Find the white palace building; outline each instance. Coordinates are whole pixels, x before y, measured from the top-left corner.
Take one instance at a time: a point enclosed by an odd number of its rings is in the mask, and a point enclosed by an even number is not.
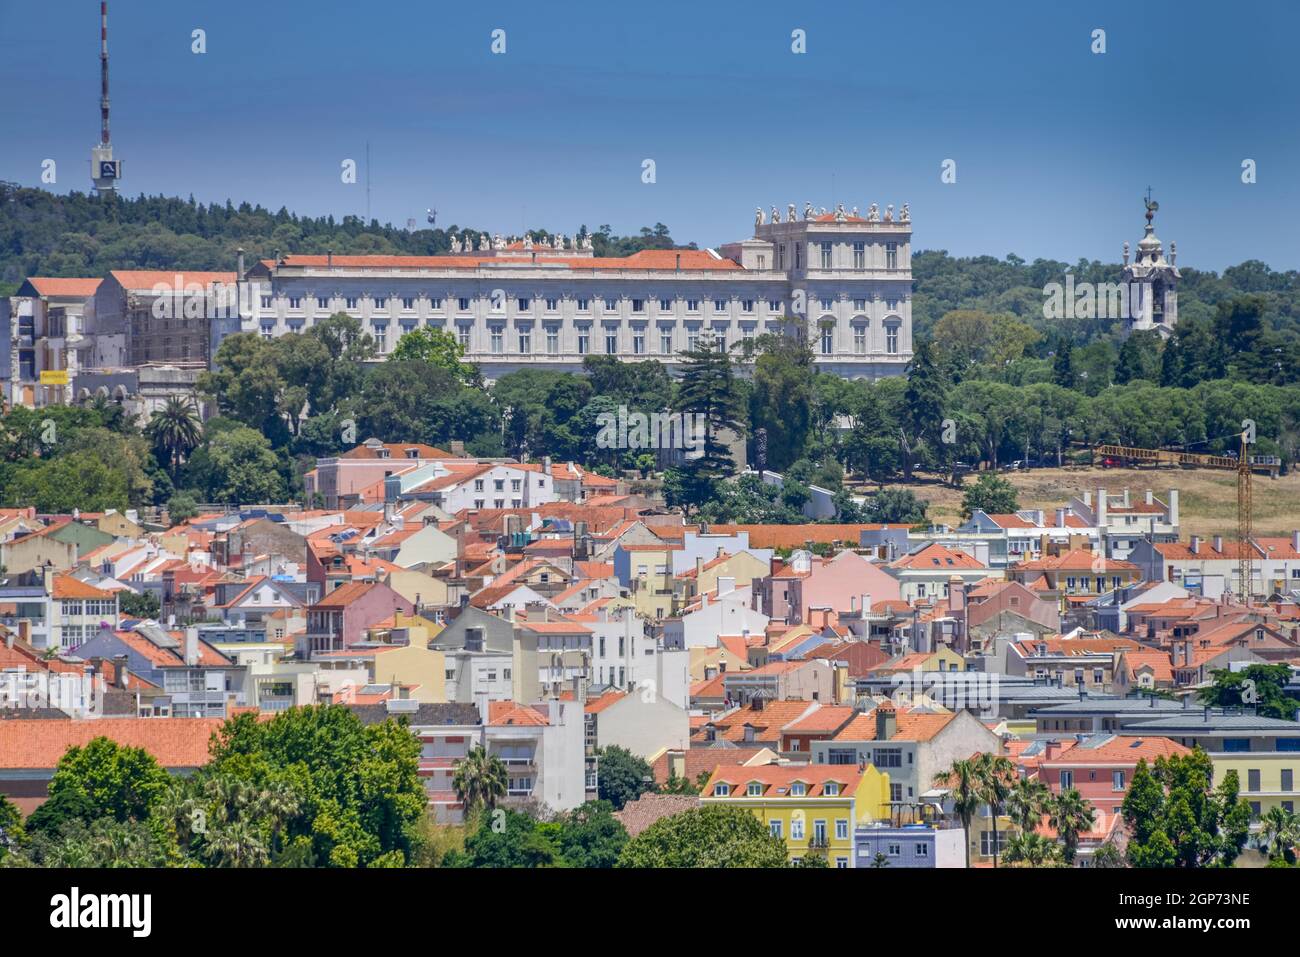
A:
[[[525,367],[577,371],[586,355],[607,354],[626,360],[658,359],[673,369],[706,331],[729,344],[789,328],[792,316],[808,337],[821,370],[849,377],[874,379],[901,373],[911,357],[911,225],[908,205],[881,213],[874,203],[867,212],[805,208],[800,215],[792,203],[786,210],[756,211],[753,238],[712,249],[645,250],[623,258],[596,258],[589,241],[557,237],[540,243],[485,236],[453,237],[451,253],[436,256],[290,255],[259,262],[246,272],[239,319],[240,329],[270,337],[301,331],[331,314],[344,311],[358,319],[388,353],[403,334],[424,325],[454,333],[464,347],[466,360],[479,364],[488,380]]]

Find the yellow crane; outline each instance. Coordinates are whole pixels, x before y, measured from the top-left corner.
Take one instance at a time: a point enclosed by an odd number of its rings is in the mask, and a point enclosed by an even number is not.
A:
[[[1193,468],[1233,469],[1237,474],[1238,597],[1243,604],[1249,602],[1254,574],[1255,560],[1253,541],[1253,475],[1256,470],[1265,471],[1276,478],[1281,461],[1277,456],[1251,455],[1249,450],[1253,440],[1253,424],[1243,422],[1243,429],[1239,436],[1239,451],[1236,457],[1160,449],[1151,449],[1114,445],[1099,445],[1094,447],[1094,456],[1126,460],[1137,464],[1166,465]]]

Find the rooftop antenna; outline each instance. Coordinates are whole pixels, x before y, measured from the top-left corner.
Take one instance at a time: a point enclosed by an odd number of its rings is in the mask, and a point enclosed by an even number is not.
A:
[[[101,103],[101,136],[99,145],[92,149],[91,165],[93,186],[101,197],[115,196],[117,192],[117,183],[121,175],[121,163],[113,159],[110,130],[109,67],[107,36],[107,0],[101,0]]]
[[[366,143],[366,226],[368,227],[371,220],[371,196],[370,173],[370,144],[368,140]]]

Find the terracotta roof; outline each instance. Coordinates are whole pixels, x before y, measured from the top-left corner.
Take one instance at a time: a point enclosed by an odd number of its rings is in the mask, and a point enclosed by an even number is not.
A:
[[[937,713],[914,711],[896,711],[896,730],[891,740],[928,741],[940,732],[956,717],[956,713]],[[876,740],[876,716],[875,710],[858,715],[834,736],[834,740],[853,741]]]
[[[55,599],[75,599],[112,600],[113,594],[85,583],[69,575],[59,574],[53,576],[51,597]]]
[[[1116,735],[1104,740],[1085,739],[1059,756],[1048,759],[1040,760],[1040,766],[1053,767],[1085,767],[1095,765],[1124,766],[1135,765],[1139,759],[1145,759],[1150,765],[1156,758],[1186,755],[1192,750],[1165,737],[1126,735]]]
[[[225,724],[224,718],[101,718],[91,720],[69,720],[37,719],[0,723],[0,769],[53,769],[70,746],[83,746],[98,737],[107,737],[124,746],[143,748],[155,757],[164,768],[196,768],[207,763],[209,738]]]
[[[1046,556],[1035,560],[1024,562],[1011,566],[1014,570],[1037,571],[1062,570],[1092,570],[1095,563],[1101,566],[1096,571],[1101,574],[1114,570],[1138,570],[1136,565],[1130,562],[1108,558],[1100,554],[1087,549],[1074,549],[1057,556]]]
[[[310,606],[314,609],[329,608],[343,608],[379,585],[375,582],[353,581],[342,585],[319,600],[315,605]]]
[[[807,541],[826,544],[838,541],[850,547],[857,547],[863,530],[875,531],[891,527],[908,527],[877,524],[815,524],[785,525],[721,524],[710,526],[709,531],[716,534],[731,535],[743,531],[748,533],[750,546],[754,548],[802,548]]]
[[[339,455],[339,459],[375,459],[384,458],[394,461],[410,460],[406,454],[407,450],[416,450],[419,458],[425,460],[458,459],[454,454],[435,447],[419,443],[384,443],[378,448],[363,443]],[[388,456],[380,456],[380,448],[388,451]]]
[[[792,797],[791,786],[796,783],[804,783],[807,797],[825,796],[826,784],[838,784],[839,796],[848,796],[865,772],[854,765],[781,765],[771,764],[751,767],[732,765],[721,765],[714,772],[702,792],[705,797],[711,796],[715,783],[727,783],[733,786],[732,797],[745,797],[748,784],[756,782],[762,786],[761,797]]]
[[[670,249],[666,250],[642,250],[625,257],[607,257],[548,255],[539,250],[537,267],[582,270],[638,269],[643,270],[740,270],[741,266],[732,260],[720,258],[706,250]],[[369,268],[425,270],[430,269],[471,269],[496,266],[514,269],[531,264],[523,257],[464,254],[428,256],[364,255],[292,255],[285,256],[282,265],[292,268],[299,267]]]
[[[47,297],[89,297],[94,295],[103,279],[98,278],[67,278],[45,277],[31,277],[25,281],[32,286],[39,295]]]
[[[614,817],[621,822],[630,837],[635,837],[660,819],[694,809],[701,805],[700,797],[694,795],[662,794],[647,792],[625,805],[621,810],[614,812]]]
[[[235,272],[224,272],[168,270],[136,271],[127,270],[114,270],[109,273],[125,290],[150,290],[160,285],[173,289],[178,287],[183,291],[185,287],[191,285],[234,284],[238,278]]]
[[[491,701],[489,705],[489,719],[488,724],[494,726],[512,725],[535,726],[545,726],[549,724],[549,717],[532,707],[512,701]]]
[[[890,568],[923,570],[964,569],[986,569],[986,566],[965,552],[934,543],[914,553],[902,556],[890,564]]]

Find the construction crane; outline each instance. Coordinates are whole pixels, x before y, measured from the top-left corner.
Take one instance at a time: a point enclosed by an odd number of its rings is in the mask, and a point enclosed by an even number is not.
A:
[[[1237,475],[1238,596],[1243,605],[1249,602],[1255,567],[1253,540],[1253,476],[1255,471],[1263,471],[1276,478],[1282,462],[1279,457],[1268,455],[1251,455],[1249,450],[1254,438],[1254,423],[1245,422],[1239,436],[1238,456],[1195,453],[1179,450],[1151,449],[1113,445],[1094,446],[1094,455],[1109,459],[1118,459],[1154,465],[1169,465],[1191,468],[1232,469]]]
[[[1237,467],[1237,502],[1239,595],[1241,603],[1245,605],[1249,603],[1254,571],[1253,534],[1253,475],[1249,450],[1250,428],[1244,428],[1241,434]]]

